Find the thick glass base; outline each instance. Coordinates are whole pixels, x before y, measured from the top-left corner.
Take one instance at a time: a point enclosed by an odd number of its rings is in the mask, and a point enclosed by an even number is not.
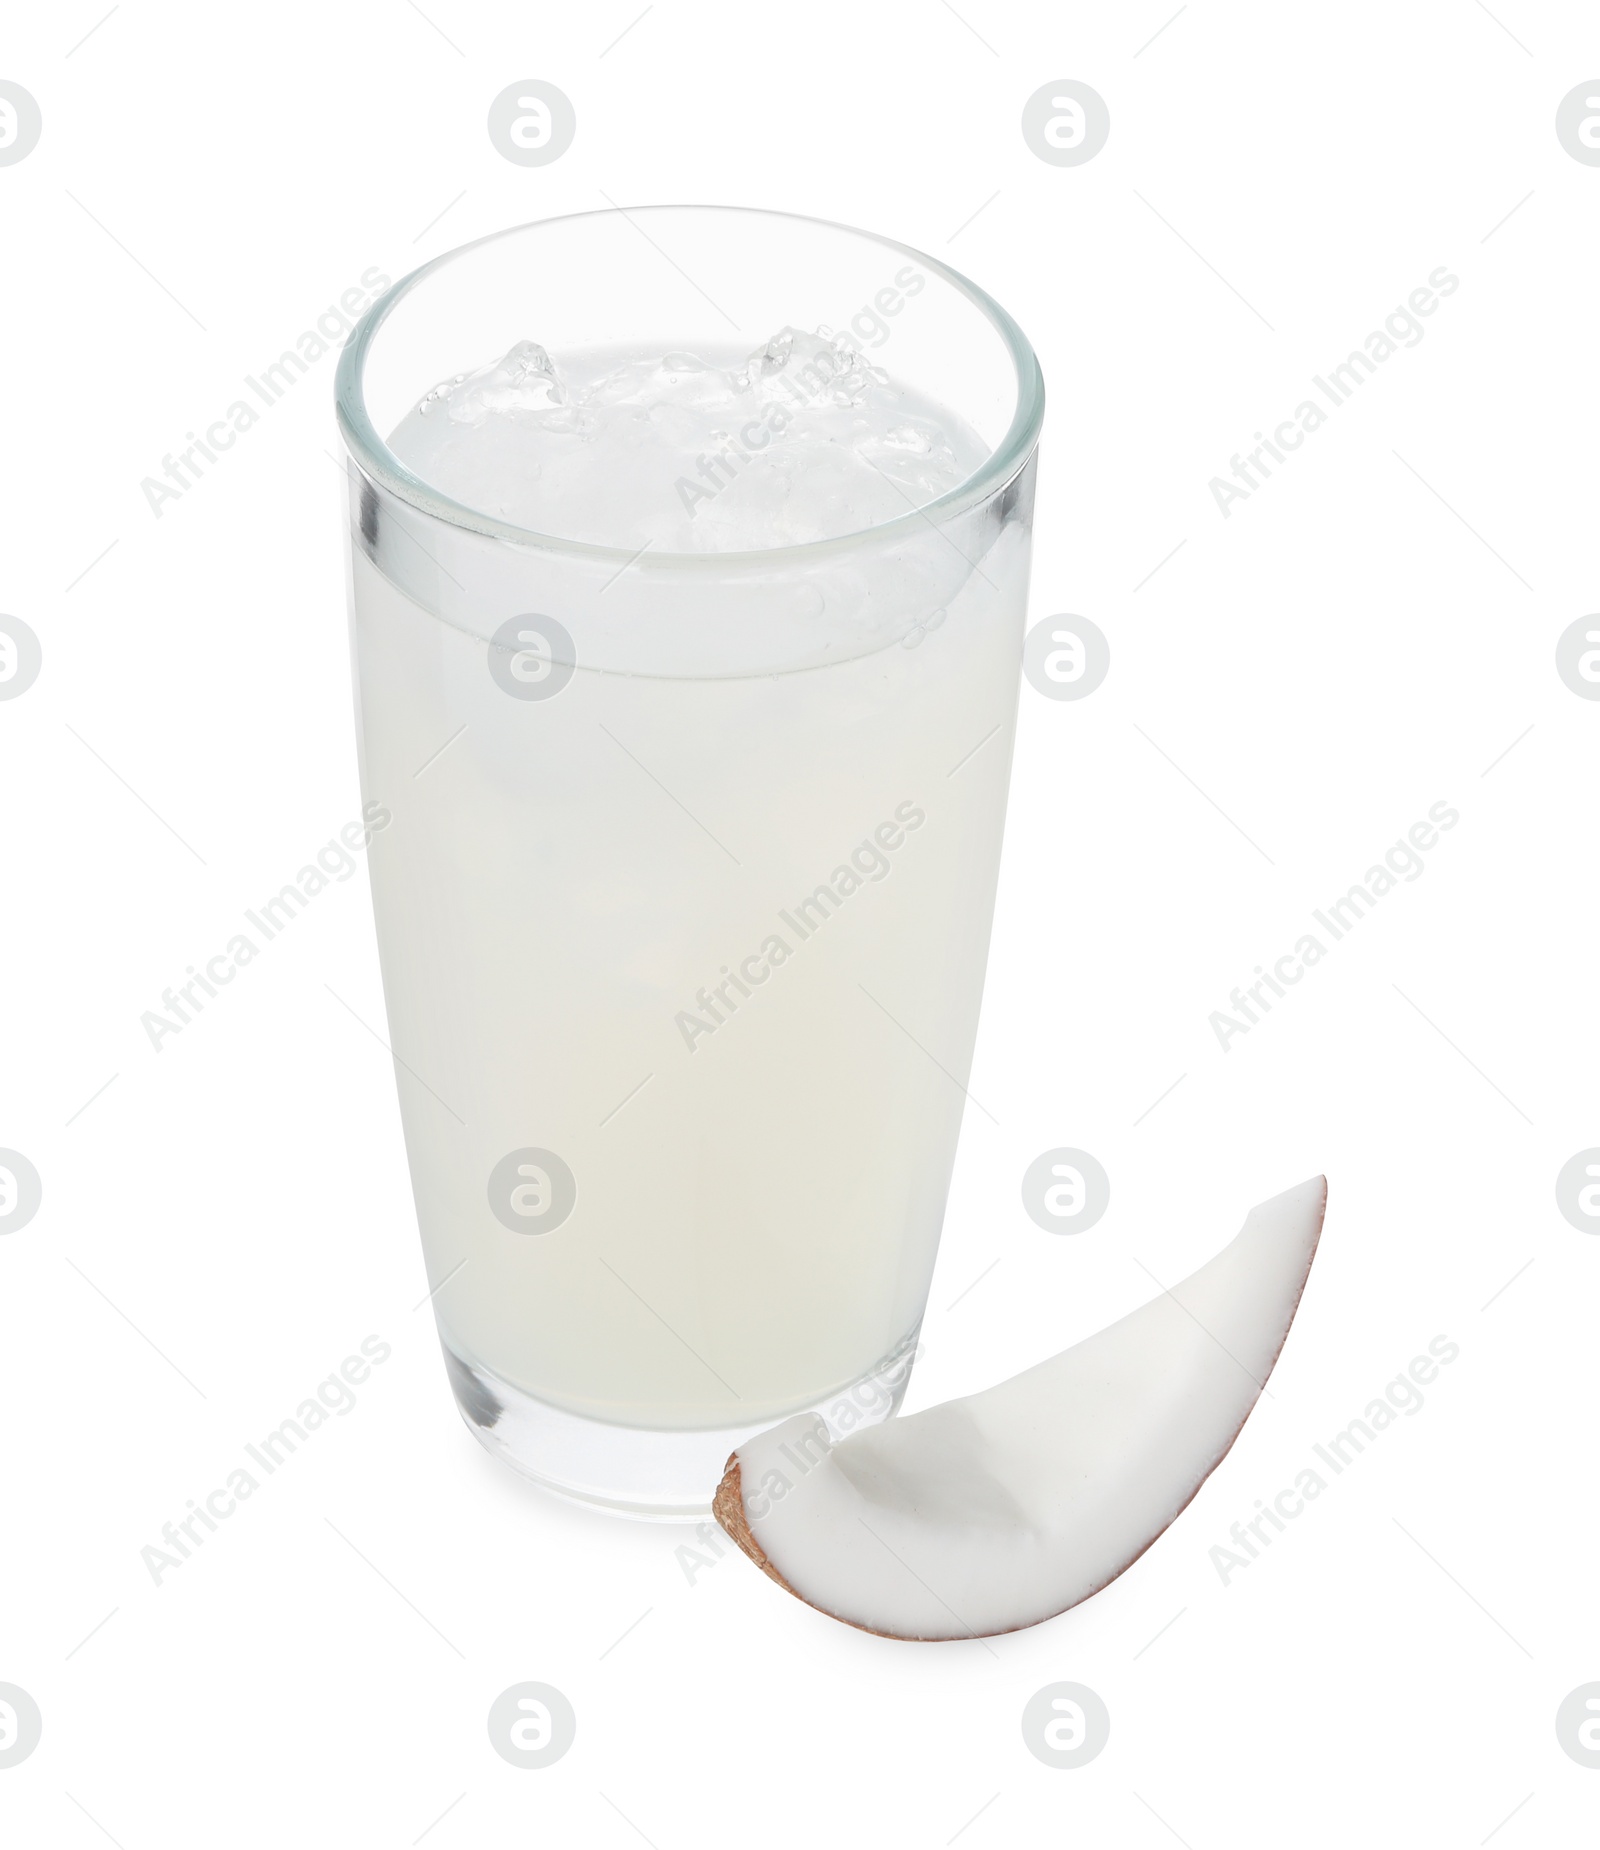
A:
[[[459,1356],[441,1334],[444,1356],[459,1409],[472,1432],[488,1451],[546,1490],[581,1504],[641,1520],[700,1521],[707,1517],[729,1455],[747,1439],[796,1413],[814,1411],[823,1417],[834,1439],[880,1422],[898,1410],[916,1354],[915,1331],[872,1370],[812,1403],[744,1425],[698,1430],[642,1428],[589,1419],[546,1403]]]

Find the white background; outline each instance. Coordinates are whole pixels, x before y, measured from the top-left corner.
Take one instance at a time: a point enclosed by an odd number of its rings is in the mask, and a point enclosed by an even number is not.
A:
[[[14,18],[0,71],[39,99],[44,138],[0,177],[6,326],[1,603],[43,638],[42,677],[0,712],[6,878],[0,1139],[38,1165],[45,1205],[0,1245],[1,1679],[29,1690],[45,1717],[41,1747],[0,1776],[0,1832],[19,1846],[690,1844],[714,1835],[776,1845],[1395,1843],[1544,1845],[1577,1841],[1600,1789],[1556,1742],[1556,1704],[1600,1671],[1593,1579],[1596,1241],[1556,1211],[1556,1171],[1597,1142],[1594,795],[1600,711],[1557,678],[1555,639],[1593,605],[1596,220],[1600,175],[1557,143],[1556,104],[1600,68],[1600,21],[1556,0],[1220,6],[1151,4],[1087,9],[961,4],[653,5],[621,4],[544,10],[436,0],[238,9],[91,1]],[[1332,1198],[1320,1259],[1270,1394],[1191,1508],[1123,1579],[1065,1618],[991,1642],[912,1647],[855,1633],[789,1600],[731,1551],[697,1566],[685,1531],[600,1519],[545,1499],[482,1454],[452,1408],[428,1314],[388,1056],[365,877],[334,887],[159,1056],[138,1018],[357,812],[330,356],[159,520],[139,484],[373,264],[391,275],[489,229],[606,203],[749,202],[860,223],[956,263],[1016,313],[1048,379],[1031,617],[1083,612],[1111,638],[1111,676],[1082,703],[1025,690],[984,1028],[961,1151],[911,1407],[980,1387],[1097,1329],[1218,1249],[1253,1201],[1326,1170]],[[158,1587],[139,1555],[372,1332],[394,1351],[337,1418]],[[1461,820],[1399,889],[1226,1054],[1207,1020],[1439,800]],[[1461,287],[1277,475],[1224,520],[1206,486],[1442,264]],[[1208,1554],[1441,1332],[1461,1357],[1260,1559],[1224,1585]],[[1112,1176],[1110,1212],[1078,1237],[1044,1234],[1022,1212],[1022,1170],[1060,1143],[1092,1150]],[[576,1746],[549,1770],[514,1770],[489,1748],[488,1704],[522,1679],[557,1685],[577,1710]],[[559,84],[577,108],[577,140],[552,167],[512,167],[486,137],[489,100],[527,76]],[[1110,1708],[1110,1745],[1080,1771],[1042,1766],[1018,1727],[1028,1697],[1058,1679],[1090,1684]],[[1064,76],[1106,97],[1111,140],[1087,166],[1046,166],[1020,136],[1024,100]]]

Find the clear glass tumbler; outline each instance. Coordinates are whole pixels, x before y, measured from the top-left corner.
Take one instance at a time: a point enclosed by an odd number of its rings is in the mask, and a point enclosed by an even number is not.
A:
[[[891,1414],[903,1392],[935,1259],[977,1024],[1000,855],[1018,690],[1042,381],[1032,349],[1004,309],[945,265],[889,240],[814,220],[731,208],[667,207],[589,214],[528,225],[471,244],[416,270],[373,306],[342,353],[336,399],[349,456],[351,617],[362,795],[390,812],[369,853],[382,974],[413,1190],[447,1368],[465,1420],[488,1448],[552,1491],[636,1516],[703,1516],[729,1452],[755,1430],[813,1408],[840,1434]],[[533,338],[547,348],[759,349],[783,326],[829,330],[967,422],[989,449],[970,479],[931,503],[846,537],[756,552],[633,552],[525,530],[450,500],[408,471],[383,439],[429,388]]]

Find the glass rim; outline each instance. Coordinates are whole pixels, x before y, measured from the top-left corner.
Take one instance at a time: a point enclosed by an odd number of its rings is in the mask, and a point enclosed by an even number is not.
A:
[[[347,451],[364,474],[402,501],[437,520],[522,548],[534,548],[603,563],[717,571],[761,561],[812,559],[871,540],[898,540],[922,524],[940,524],[988,500],[1023,468],[1038,443],[1045,401],[1042,372],[1031,344],[1011,315],[977,284],[948,265],[896,239],[818,217],[759,208],[727,205],[660,204],[628,208],[612,207],[524,222],[457,246],[404,275],[368,308],[340,352],[335,385],[336,416]],[[959,484],[916,509],[844,535],[746,551],[685,552],[603,545],[527,529],[453,500],[407,469],[374,428],[364,399],[365,361],[376,334],[399,303],[434,272],[482,246],[547,225],[589,218],[630,218],[633,213],[722,213],[732,217],[759,217],[815,226],[865,239],[915,260],[967,297],[994,327],[1006,347],[1017,378],[1016,402],[1010,425],[981,464]]]

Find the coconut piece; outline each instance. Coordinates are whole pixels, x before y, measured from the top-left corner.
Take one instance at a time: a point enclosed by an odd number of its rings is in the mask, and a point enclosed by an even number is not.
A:
[[[883,1636],[926,1641],[971,1638],[1027,1627],[1072,1607],[1116,1578],[1175,1520],[1234,1442],[1283,1347],[1323,1225],[1327,1182],[1320,1176],[1252,1209],[1238,1237],[1192,1276],[1097,1335],[997,1386],[833,1441],[819,1415],[799,1415],[748,1441],[733,1454],[713,1503],[717,1520],[743,1551],[779,1585],[822,1612]]]

